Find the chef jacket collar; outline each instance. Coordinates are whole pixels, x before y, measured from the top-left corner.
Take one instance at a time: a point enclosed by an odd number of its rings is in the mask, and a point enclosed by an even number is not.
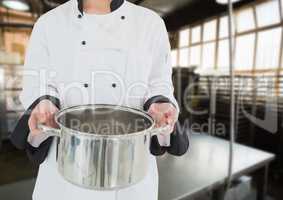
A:
[[[111,12],[115,11],[117,9],[123,4],[124,0],[112,0],[110,6]],[[79,12],[83,15],[83,0],[77,0],[78,2],[78,8]]]

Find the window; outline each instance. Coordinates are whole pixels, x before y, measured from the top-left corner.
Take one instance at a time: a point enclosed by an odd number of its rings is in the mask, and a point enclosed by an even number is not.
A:
[[[203,49],[202,66],[204,68],[208,68],[213,69],[215,64],[214,61],[215,63],[215,42],[210,43],[204,44]]]
[[[195,46],[191,47],[190,52],[191,50],[190,54],[191,52],[190,60],[190,64],[191,66],[195,66],[199,67],[200,63],[201,52],[201,48],[199,44],[198,46]]]
[[[220,26],[219,37],[222,38],[228,37],[228,18],[226,15],[225,17],[221,17],[220,20]]]
[[[172,50],[171,53],[172,67],[176,67],[178,65],[177,58],[177,50]]]
[[[215,40],[216,38],[216,32],[217,20],[213,20],[204,24],[204,41],[208,41]]]
[[[236,16],[237,16],[237,31],[240,32],[247,31],[255,28],[255,22],[253,13],[253,9],[251,8],[238,12]]]
[[[248,35],[244,35],[237,38],[236,42],[236,46],[235,65],[235,69],[238,70],[252,70],[253,68],[254,51],[255,43],[255,34],[250,34]]]
[[[279,4],[277,0],[272,0],[264,3],[260,4],[256,6],[256,13],[258,21],[258,25],[259,27],[263,27],[269,25],[275,24],[280,22]]]
[[[228,70],[229,66],[229,44],[228,40],[223,40],[219,42],[218,60],[218,69],[223,69]]]
[[[257,80],[257,86],[256,84],[257,95],[263,97],[263,100],[267,100],[267,98],[275,95],[275,84],[276,77],[273,76],[276,74],[272,73],[267,73],[259,75],[261,76]],[[272,76],[274,77],[269,77]]]
[[[194,43],[197,43],[201,41],[201,26],[196,26],[198,27],[194,27],[192,30],[192,41],[190,42]]]
[[[282,20],[280,17],[280,5],[283,12],[283,0],[266,0],[264,1],[259,1],[254,4],[239,8],[235,13],[235,28],[237,32],[235,34],[235,69],[238,74],[272,74],[276,75],[280,72],[278,70],[279,65],[280,53],[282,53],[281,69],[283,69],[283,53],[281,49],[282,39]],[[214,73],[216,69],[219,73],[224,74],[229,70],[229,55],[228,26],[228,16],[224,15],[215,17],[208,21],[204,21],[191,28],[184,29],[179,32],[178,50],[172,52],[174,64],[181,67],[195,66],[199,68],[199,72],[201,71],[207,74]],[[283,70],[279,73],[283,74]]]
[[[189,49],[187,48],[183,48],[185,49],[180,49],[179,54],[180,55],[179,60],[179,65],[182,67],[188,67],[189,65]]]
[[[256,68],[259,69],[271,69],[278,68],[279,62],[279,57],[281,38],[281,34],[282,28],[276,28],[270,30],[264,31],[259,33],[258,38],[257,56],[256,63]]]
[[[189,29],[184,30],[180,31],[179,36],[179,47],[181,47],[188,46],[189,44]]]

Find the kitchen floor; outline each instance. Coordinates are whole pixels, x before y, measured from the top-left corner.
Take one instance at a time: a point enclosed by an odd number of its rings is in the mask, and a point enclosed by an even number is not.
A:
[[[20,151],[14,148],[9,141],[3,141],[0,150],[0,199],[7,200],[32,200],[32,192],[34,187],[35,179],[37,172],[37,168],[30,163],[24,151]]]
[[[32,200],[32,194],[35,182],[35,179],[30,179],[28,180],[20,181],[13,183],[5,185],[0,186],[0,199],[7,200]]]
[[[26,152],[16,150],[11,144],[11,143],[7,141],[2,144],[0,151],[0,199],[11,200],[33,200],[31,198],[37,172],[37,168],[30,163],[25,153]],[[276,177],[276,179],[271,175],[269,185],[269,195],[275,200],[282,200],[283,196],[283,186],[282,177]]]
[[[24,151],[20,151],[14,148],[10,142],[8,141],[4,141],[0,149],[0,186],[6,184],[14,183],[20,181],[33,178],[36,177],[37,173],[37,168],[30,163]]]

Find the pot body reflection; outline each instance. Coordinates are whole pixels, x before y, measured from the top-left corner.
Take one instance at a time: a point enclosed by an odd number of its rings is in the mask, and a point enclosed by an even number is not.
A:
[[[85,137],[74,134],[69,134],[69,131],[62,130],[62,132],[58,154],[58,168],[61,175],[68,181],[79,186],[91,189],[115,189],[130,186],[142,180],[146,175],[148,167],[150,134],[146,134],[122,139],[108,138],[93,138]]]

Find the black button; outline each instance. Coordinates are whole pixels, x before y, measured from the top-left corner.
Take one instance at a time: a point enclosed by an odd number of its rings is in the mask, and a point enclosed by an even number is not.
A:
[[[125,16],[121,16],[121,19],[124,20],[125,18]]]
[[[89,85],[86,83],[84,85],[85,88],[88,88]]]
[[[86,45],[86,41],[82,41],[82,45]]]
[[[112,87],[115,88],[116,88],[117,84],[116,86],[116,83],[112,83]]]
[[[80,13],[78,16],[79,19],[83,17],[82,16]]]

